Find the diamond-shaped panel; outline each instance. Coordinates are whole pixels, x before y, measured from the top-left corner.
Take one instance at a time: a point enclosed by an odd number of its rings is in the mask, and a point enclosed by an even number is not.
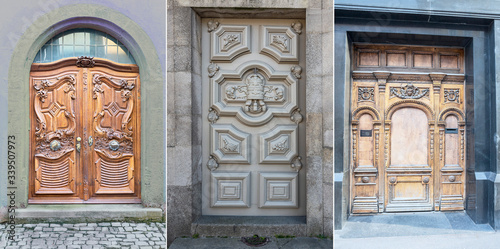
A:
[[[109,106],[108,105],[108,109],[111,115],[114,116],[118,113],[120,109],[119,108],[118,104],[115,102],[111,102]]]
[[[49,107],[48,109],[50,114],[55,117],[56,117],[56,116],[61,109],[60,105],[56,102],[53,102]]]

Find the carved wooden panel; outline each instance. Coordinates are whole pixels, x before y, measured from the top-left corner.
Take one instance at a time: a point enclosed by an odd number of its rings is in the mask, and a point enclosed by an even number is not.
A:
[[[394,45],[377,45],[357,44],[354,49],[355,60],[353,61],[354,70],[364,70],[383,71],[404,70],[407,72],[433,72],[456,73],[464,73],[464,54],[463,49],[459,48],[433,47],[416,46]]]
[[[90,75],[92,82],[92,130],[88,131],[95,141],[95,145],[91,147],[93,152],[92,157],[94,176],[91,178],[93,182],[93,195],[110,194],[132,194],[137,191],[135,188],[136,182],[135,175],[137,170],[135,166],[138,162],[137,156],[137,141],[138,111],[138,79],[137,75],[118,74],[94,69]]]
[[[30,203],[94,203],[98,202],[135,203],[140,202],[139,182],[140,178],[140,165],[137,156],[141,149],[133,141],[140,141],[139,108],[138,94],[139,80],[135,65],[116,65],[107,61],[85,58],[92,67],[82,66],[72,58],[54,63],[44,64],[33,64],[30,79],[30,115],[31,119],[30,146]]]
[[[466,158],[465,141],[466,137],[465,124],[464,85],[465,81],[464,68],[464,51],[460,48],[432,47],[415,46],[354,44],[353,63],[351,99],[352,120],[351,133],[351,213],[360,213],[444,210],[464,210],[465,177],[464,173]]]
[[[274,216],[295,215],[305,215],[305,190],[304,151],[304,111],[305,75],[304,20],[281,19],[277,20],[215,19],[204,19],[202,29],[202,67],[207,69],[202,72],[203,114],[204,118],[202,139],[203,161],[203,188],[202,211],[204,215],[269,215]]]

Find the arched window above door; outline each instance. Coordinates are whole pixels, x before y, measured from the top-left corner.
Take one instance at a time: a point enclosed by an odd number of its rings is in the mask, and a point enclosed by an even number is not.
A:
[[[134,59],[128,49],[118,40],[112,36],[103,32],[92,29],[82,29],[80,28],[68,30],[57,35],[52,38],[44,45],[42,47],[35,57],[34,63],[47,63],[56,61],[63,58],[74,57],[87,56],[106,59],[119,63],[128,64],[136,64]]]

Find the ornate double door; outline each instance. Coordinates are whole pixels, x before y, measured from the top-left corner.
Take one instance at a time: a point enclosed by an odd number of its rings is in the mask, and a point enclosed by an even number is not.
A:
[[[303,20],[222,19],[218,20],[206,19],[202,21],[202,71],[203,121],[203,174],[202,179],[203,215],[228,215],[249,216],[253,215],[274,216],[300,216],[305,214],[305,158],[303,110],[305,82],[304,68],[305,64],[304,49],[305,41]]]
[[[464,210],[465,190],[465,103],[464,50],[460,48],[405,46],[389,45],[391,46],[356,44],[353,49],[352,93],[351,160],[351,213],[362,213],[445,210]]]
[[[140,83],[137,65],[117,64],[104,60],[80,57],[67,59],[47,64],[33,64],[30,76],[30,117],[31,121],[30,146],[29,203],[140,203]]]

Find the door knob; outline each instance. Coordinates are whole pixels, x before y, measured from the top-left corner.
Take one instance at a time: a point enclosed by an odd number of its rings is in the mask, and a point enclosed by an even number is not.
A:
[[[81,146],[80,141],[81,143],[81,137],[77,137],[76,140],[77,141],[76,148],[77,152],[80,152]]]
[[[89,136],[88,142],[90,148],[93,144],[93,137],[91,136]]]

